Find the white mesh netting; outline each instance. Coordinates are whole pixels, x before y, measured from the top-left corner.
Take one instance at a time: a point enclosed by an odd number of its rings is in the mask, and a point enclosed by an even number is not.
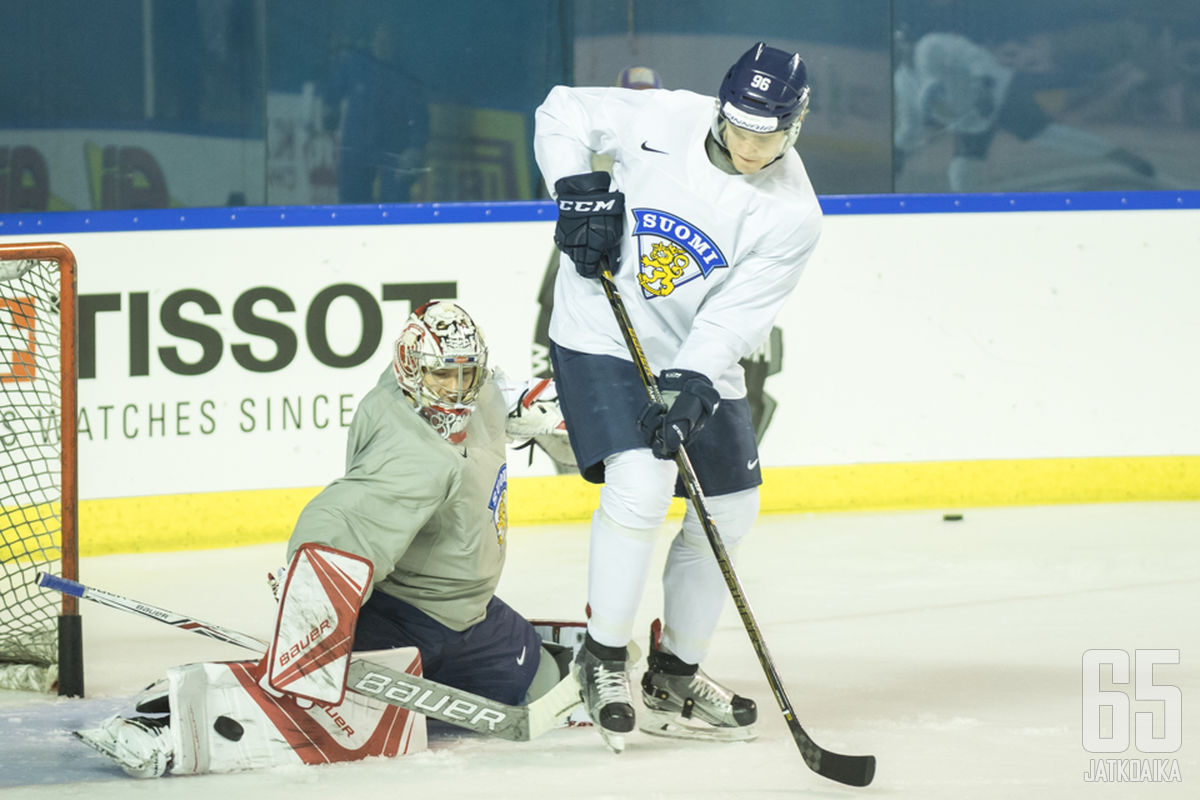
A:
[[[57,662],[57,619],[60,597],[35,586],[37,571],[60,573],[62,530],[62,456],[60,440],[61,393],[59,289],[60,283],[59,262],[52,260],[12,259],[0,256],[0,461],[0,665],[0,685],[5,685],[5,674],[23,688],[46,683],[47,670],[33,671],[26,666],[49,667]]]

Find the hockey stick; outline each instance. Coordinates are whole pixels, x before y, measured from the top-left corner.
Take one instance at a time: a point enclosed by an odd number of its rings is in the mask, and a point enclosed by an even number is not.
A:
[[[790,730],[805,762],[812,770],[829,779],[852,786],[865,786],[871,783],[875,770],[875,756],[848,756],[826,750],[817,745],[797,720],[736,573],[710,513],[698,480],[685,448],[681,446],[675,456],[678,470],[690,500],[693,504],[757,656]],[[610,270],[606,266],[601,273],[601,282],[647,394],[651,402],[662,403],[663,399]]]
[[[349,667],[347,688],[357,693],[469,730],[514,741],[529,741],[558,726],[580,702],[578,684],[572,676],[567,676],[547,693],[525,706],[512,706],[363,659],[353,659]],[[38,586],[152,619],[158,622],[261,653],[268,649],[267,643],[252,636],[46,573],[39,572],[36,577]]]
[[[269,645],[260,639],[137,601],[133,600],[48,573],[39,572],[35,579],[38,586],[152,619],[158,622],[251,650],[265,652]]]

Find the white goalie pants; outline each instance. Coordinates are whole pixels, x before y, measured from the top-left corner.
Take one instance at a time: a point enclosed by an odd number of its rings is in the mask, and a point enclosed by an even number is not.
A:
[[[619,647],[628,644],[653,559],[656,538],[669,510],[677,471],[675,461],[657,460],[647,448],[621,452],[605,459],[605,483],[600,492],[600,507],[593,516],[590,541],[588,601],[590,610],[588,630],[600,644]],[[683,524],[670,544],[663,573],[663,647],[687,663],[699,664],[706,657],[728,590],[694,506],[689,501]],[[754,488],[705,499],[731,560],[759,511],[759,489]]]
[[[398,756],[427,749],[425,716],[348,691],[340,705],[312,705],[304,709],[291,696],[269,693],[258,684],[259,666],[256,661],[189,664],[168,669],[171,720],[170,729],[174,747],[173,774],[226,772],[302,764],[318,764],[357,760],[372,756]],[[419,652],[414,647],[360,654],[370,659],[413,674],[421,675]]]

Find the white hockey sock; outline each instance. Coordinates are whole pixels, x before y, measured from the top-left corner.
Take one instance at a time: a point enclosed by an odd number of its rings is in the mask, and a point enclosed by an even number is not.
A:
[[[686,663],[699,664],[707,654],[713,634],[728,594],[728,588],[694,508],[689,505],[682,528],[671,544],[664,572],[664,622],[662,646]],[[738,545],[751,528],[759,510],[759,492],[755,488],[736,493],[707,498],[707,503],[730,559],[734,559]]]
[[[669,509],[676,472],[675,463],[654,458],[648,447],[614,454],[605,459],[605,483],[601,490],[600,509],[593,515],[590,544],[588,600],[591,612],[587,629],[594,640],[606,646],[623,647],[628,644],[648,574],[656,538]]]
[[[957,192],[972,191],[976,186],[984,163],[982,159],[964,156],[954,156],[950,162],[948,168],[948,181],[951,190]]]
[[[1057,123],[1052,123],[1031,140],[1039,145],[1087,157],[1101,157],[1113,149],[1112,143],[1100,136],[1078,128]]]
[[[649,571],[658,528],[635,528],[619,525],[601,508],[593,514],[590,543],[588,604],[590,609],[588,631],[594,640],[606,646],[625,647],[630,640],[635,616],[639,606]]]

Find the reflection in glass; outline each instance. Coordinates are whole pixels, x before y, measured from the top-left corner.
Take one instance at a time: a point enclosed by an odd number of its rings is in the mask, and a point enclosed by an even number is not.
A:
[[[334,132],[338,147],[338,203],[380,203],[411,202],[413,185],[428,168],[425,163],[425,147],[429,133],[429,113],[421,82],[398,61],[398,31],[395,24],[385,18],[371,28],[369,42],[346,48],[335,54],[334,67],[322,94],[325,129]]]
[[[1195,151],[1200,124],[1200,28],[1193,13],[1171,0],[1141,5],[1066,1],[1049,6],[1032,0],[997,5],[943,0],[897,0],[893,37],[894,151],[895,191],[918,192],[1121,190],[1175,188],[1200,185],[1200,166],[1194,157],[1180,157],[1186,149]]]
[[[813,91],[811,113],[798,145],[818,193],[1176,189],[1200,189],[1200,19],[1194,0],[860,0],[848,4],[819,0],[691,0],[686,8],[659,0],[511,0],[505,3],[431,3],[421,0],[108,0],[6,0],[0,10],[5,32],[5,79],[0,84],[0,212],[239,205],[526,200],[547,196],[531,154],[532,113],[553,84],[610,85],[631,64],[654,68],[669,88],[714,94],[724,66],[759,38],[804,55]]]

